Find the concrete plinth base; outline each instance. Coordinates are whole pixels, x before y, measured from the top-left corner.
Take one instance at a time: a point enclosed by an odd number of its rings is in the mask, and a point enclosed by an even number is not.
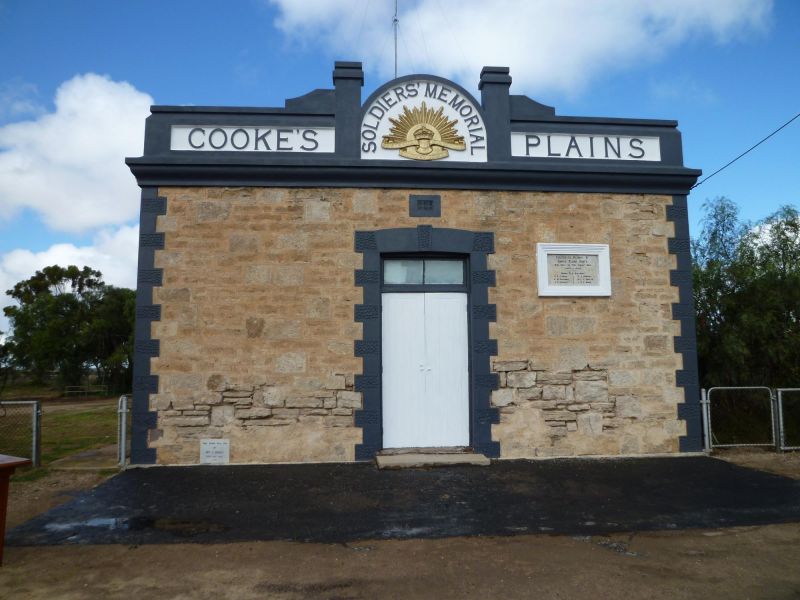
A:
[[[384,454],[376,455],[376,463],[379,469],[393,469],[463,465],[490,466],[490,459],[482,454],[463,452],[411,452]]]

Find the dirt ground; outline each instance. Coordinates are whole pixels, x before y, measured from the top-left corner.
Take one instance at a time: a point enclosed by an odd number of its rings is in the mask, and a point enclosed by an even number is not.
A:
[[[405,540],[368,541],[346,544],[319,544],[288,542],[259,542],[224,544],[199,544],[20,547],[6,547],[5,565],[0,569],[0,598],[60,599],[152,597],[197,599],[246,598],[497,598],[634,598],[662,599],[705,598],[800,599],[800,523],[756,527],[640,533],[600,537],[532,535]],[[12,484],[9,527],[66,500],[79,489],[99,484],[105,476],[82,472],[54,472],[37,481]],[[755,451],[728,451],[722,457],[743,466],[757,468],[800,479],[800,453],[780,455]]]
[[[800,480],[800,451],[779,453],[764,449],[742,448],[715,450],[714,456],[741,466],[772,473]]]
[[[206,545],[8,547],[5,566],[0,569],[0,597],[33,599],[131,598],[146,597],[198,599],[393,598],[567,598],[730,599],[800,599],[800,524],[706,531],[672,532],[585,538],[539,536],[364,542],[344,545],[267,542]]]
[[[50,471],[47,475],[34,481],[12,482],[10,488],[7,521],[7,529],[11,529],[33,517],[68,501],[78,493],[91,488],[105,480],[111,475],[88,471]],[[2,594],[0,590],[0,599]]]

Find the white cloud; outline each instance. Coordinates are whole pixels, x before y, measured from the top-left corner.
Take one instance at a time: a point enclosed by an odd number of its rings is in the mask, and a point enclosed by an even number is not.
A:
[[[0,83],[0,121],[11,120],[29,116],[34,116],[44,112],[44,108],[38,101],[38,91],[35,85],[18,79],[12,79],[12,80]]]
[[[55,111],[31,120],[0,126],[0,219],[10,219],[22,208],[30,208],[37,212],[48,226],[56,230],[78,232],[125,223],[136,217],[138,208],[139,188],[124,161],[124,157],[141,155],[143,145],[144,121],[154,100],[126,82],[116,82],[106,77],[90,73],[75,77],[59,86],[55,99]]]
[[[38,270],[50,265],[58,265],[62,266],[75,265],[79,267],[88,266],[101,272],[106,283],[121,287],[135,289],[138,251],[138,226],[123,226],[116,229],[103,229],[95,235],[92,245],[81,247],[66,243],[56,244],[41,252],[33,252],[23,249],[17,249],[0,256],[0,331],[8,331],[8,321],[2,314],[2,307],[9,305],[14,301],[4,293],[18,282],[31,277]]]
[[[510,66],[516,89],[540,94],[543,90],[577,94],[599,75],[651,61],[690,38],[710,37],[718,43],[727,43],[738,36],[767,28],[773,0],[558,0],[422,0],[401,3],[399,55],[400,73],[427,72],[448,76],[474,87],[482,65]],[[359,59],[386,79],[393,75],[392,2],[387,1],[343,2],[339,0],[270,0],[280,11],[275,24],[292,39],[309,46],[322,46],[341,59]]]

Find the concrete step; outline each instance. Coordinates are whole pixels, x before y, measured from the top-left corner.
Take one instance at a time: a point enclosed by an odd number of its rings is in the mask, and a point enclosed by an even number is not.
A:
[[[376,462],[379,469],[397,469],[463,465],[490,466],[490,459],[482,454],[461,452],[457,453],[431,453],[409,452],[400,454],[380,454],[376,456]]]

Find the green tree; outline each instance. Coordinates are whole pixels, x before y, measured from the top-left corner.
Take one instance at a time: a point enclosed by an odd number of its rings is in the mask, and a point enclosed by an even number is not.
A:
[[[88,371],[94,371],[100,379],[118,389],[126,388],[130,381],[134,295],[134,291],[105,285],[100,272],[89,268],[51,266],[36,272],[34,276],[15,285],[8,293],[17,303],[3,309],[13,328],[8,343],[10,353],[16,366],[29,371],[36,380],[41,381],[51,372],[57,372],[61,385],[79,385]]]
[[[694,292],[697,317],[698,357],[702,385],[706,387],[717,385],[740,385],[795,386],[800,384],[800,238],[800,216],[795,208],[784,207],[757,224],[742,223],[736,205],[727,198],[718,198],[703,205],[706,213],[701,234],[692,244],[694,263]]]

